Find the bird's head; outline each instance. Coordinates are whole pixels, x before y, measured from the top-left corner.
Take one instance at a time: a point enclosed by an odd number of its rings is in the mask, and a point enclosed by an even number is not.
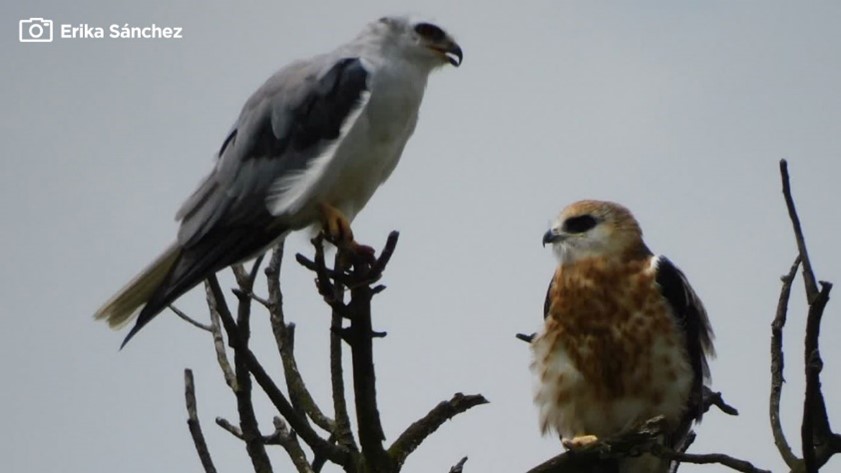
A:
[[[433,23],[402,16],[388,16],[371,23],[365,33],[380,41],[383,47],[400,55],[411,61],[425,66],[431,69],[448,63],[457,67],[461,64],[463,57],[462,50],[452,37],[441,28]]]
[[[581,200],[566,207],[543,236],[543,245],[552,244],[554,251],[562,264],[569,264],[582,259],[596,257],[608,260],[621,260],[650,253],[643,242],[640,226],[629,210],[618,204],[610,202],[590,200]]]

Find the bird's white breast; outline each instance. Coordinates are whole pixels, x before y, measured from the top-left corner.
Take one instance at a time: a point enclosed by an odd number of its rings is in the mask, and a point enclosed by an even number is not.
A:
[[[364,110],[336,151],[338,155],[333,179],[334,185],[328,187],[322,199],[343,210],[348,218],[352,219],[367,202],[376,190],[390,175],[396,166],[407,142],[414,130],[418,119],[418,112],[426,84],[427,72],[399,63],[375,66],[370,79],[370,98]]]

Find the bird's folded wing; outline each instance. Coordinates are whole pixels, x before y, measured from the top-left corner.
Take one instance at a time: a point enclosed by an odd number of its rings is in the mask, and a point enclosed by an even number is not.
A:
[[[270,223],[274,218],[297,211],[329,169],[338,145],[366,105],[369,95],[368,72],[359,58],[320,56],[310,60],[293,63],[277,72],[249,99],[231,131],[223,142],[216,165],[211,173],[175,215],[182,222],[178,238],[181,245],[188,247],[212,232],[231,227],[248,227]]]
[[[656,281],[659,288],[684,332],[689,359],[698,381],[709,378],[709,370],[706,356],[714,356],[714,351],[712,341],[713,335],[706,311],[700,299],[688,282],[683,272],[679,269],[667,258],[663,256],[657,256],[653,261],[656,273]]]

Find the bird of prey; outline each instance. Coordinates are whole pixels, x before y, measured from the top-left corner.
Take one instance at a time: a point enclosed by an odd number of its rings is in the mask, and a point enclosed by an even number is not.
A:
[[[272,75],[246,102],[232,128],[222,142],[214,168],[175,215],[180,224],[176,242],[98,310],[94,318],[106,320],[113,329],[123,326],[139,313],[137,321],[123,342],[123,346],[147,323],[173,301],[220,269],[256,256],[290,232],[321,223],[329,240],[350,251],[372,251],[354,241],[349,223],[392,172],[417,124],[418,112],[430,72],[444,64],[461,65],[463,51],[450,35],[434,24],[405,17],[384,17],[367,25],[356,38],[328,53],[291,63]]]
[[[559,262],[548,289],[544,306],[544,326],[533,339],[531,346],[533,357],[531,368],[536,380],[535,397],[542,432],[557,431],[566,449],[580,447],[602,438],[620,434],[656,416],[664,416],[667,427],[664,443],[673,447],[683,441],[693,421],[700,420],[703,410],[701,403],[704,385],[709,379],[707,356],[713,356],[712,331],[704,307],[682,272],[667,257],[654,255],[643,242],[641,228],[629,210],[615,203],[584,199],[566,207],[543,237],[543,244],[551,244]],[[667,472],[670,463],[649,455],[617,461],[606,470],[624,473]]]

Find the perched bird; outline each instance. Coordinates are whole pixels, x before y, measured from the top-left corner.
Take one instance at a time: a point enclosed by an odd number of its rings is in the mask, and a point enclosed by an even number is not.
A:
[[[149,321],[180,296],[219,270],[255,256],[293,231],[321,223],[330,241],[350,251],[374,251],[355,242],[349,223],[366,204],[374,192],[391,174],[417,124],[418,112],[430,72],[443,64],[461,65],[463,51],[450,35],[434,24],[403,17],[384,17],[367,25],[356,38],[328,53],[291,63],[272,75],[247,101],[233,127],[222,142],[215,167],[177,212],[176,219],[181,222],[176,242],[98,310],[94,318],[106,320],[113,329],[123,326],[139,312],[138,320],[123,342],[123,346]]]
[[[712,331],[704,307],[682,272],[665,257],[654,255],[643,242],[641,228],[631,213],[620,204],[586,199],[567,206],[543,237],[543,243],[552,245],[559,263],[548,289],[544,306],[544,325],[532,341],[532,371],[536,378],[535,398],[542,432],[556,431],[567,449],[579,447],[602,438],[620,434],[656,416],[664,416],[668,431],[663,441],[670,446],[680,445],[694,420],[701,420],[703,387],[709,376],[707,357],[713,356]],[[607,470],[624,473],[667,472],[670,462],[648,455],[620,460]]]

